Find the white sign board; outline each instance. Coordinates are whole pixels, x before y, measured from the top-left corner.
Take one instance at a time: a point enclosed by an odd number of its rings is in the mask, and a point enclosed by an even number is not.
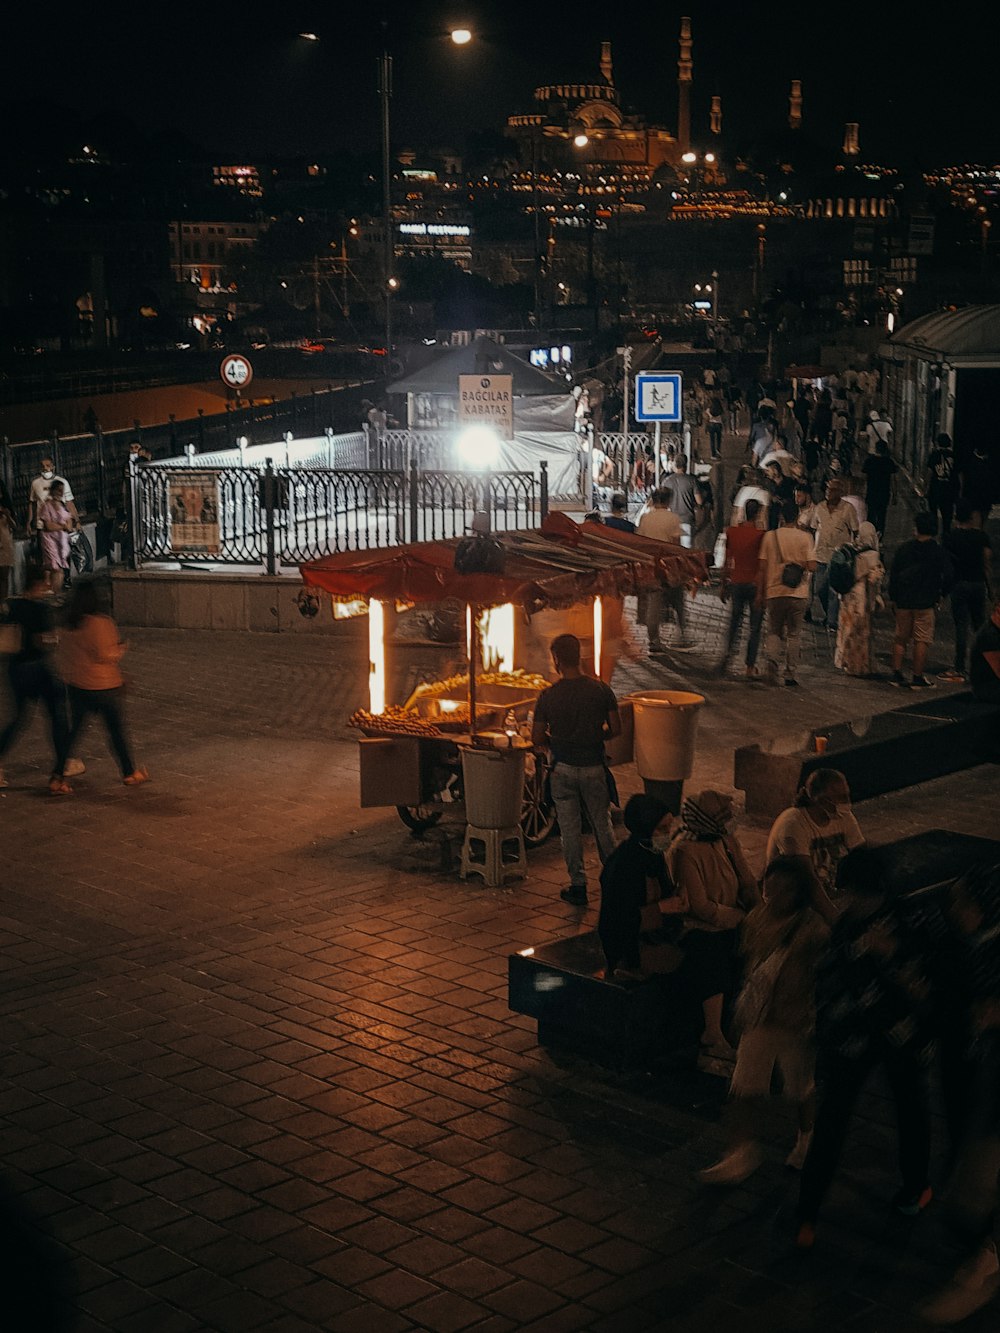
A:
[[[459,375],[458,380],[458,402],[457,423],[460,428],[473,425],[491,426],[502,439],[514,439],[512,375],[485,375]]]
[[[223,381],[230,387],[238,390],[248,385],[254,376],[251,364],[246,357],[238,354],[230,354],[225,357],[220,366],[220,375]]]
[[[678,373],[653,373],[641,372],[635,378],[635,421],[679,424],[683,419],[682,375]]]

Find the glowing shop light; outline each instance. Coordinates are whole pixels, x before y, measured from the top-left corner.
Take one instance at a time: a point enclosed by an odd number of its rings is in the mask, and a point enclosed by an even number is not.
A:
[[[600,679],[601,675],[602,655],[603,621],[603,607],[602,598],[598,596],[594,598],[593,611],[594,661],[596,678]]]
[[[377,715],[384,713],[386,704],[386,670],[384,636],[385,626],[384,607],[382,602],[372,599],[369,604],[369,709],[372,714]]]
[[[472,32],[466,28],[455,28],[450,34],[452,42],[456,45],[465,45],[471,42],[472,38]]]
[[[465,466],[479,470],[484,470],[494,467],[499,460],[500,450],[500,439],[493,429],[484,425],[473,425],[463,429],[459,434],[456,441],[456,448],[460,459]]]
[[[482,668],[487,671],[514,671],[515,620],[514,605],[508,604],[487,609],[479,618],[479,624],[482,647]]]

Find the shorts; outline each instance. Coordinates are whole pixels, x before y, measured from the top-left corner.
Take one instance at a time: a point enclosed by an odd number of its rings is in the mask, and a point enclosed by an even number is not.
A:
[[[935,624],[935,613],[933,608],[916,610],[895,609],[895,628],[894,641],[898,644],[905,644],[911,640],[915,643],[933,644]]]
[[[815,1056],[812,1044],[808,1038],[789,1030],[765,1025],[751,1029],[741,1036],[730,1089],[731,1095],[742,1098],[767,1097],[770,1093],[772,1075],[775,1065],[782,1071],[785,1098],[796,1103],[802,1103],[814,1089]]]

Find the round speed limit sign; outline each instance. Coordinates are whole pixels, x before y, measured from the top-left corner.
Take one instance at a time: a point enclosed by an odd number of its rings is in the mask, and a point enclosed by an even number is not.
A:
[[[236,389],[242,389],[250,383],[253,377],[253,372],[251,364],[245,356],[238,354],[229,354],[223,360],[220,367],[220,374],[223,381],[230,387]]]

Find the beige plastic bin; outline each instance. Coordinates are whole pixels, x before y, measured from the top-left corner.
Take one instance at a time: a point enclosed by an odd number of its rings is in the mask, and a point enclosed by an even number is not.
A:
[[[629,695],[634,715],[634,756],[640,778],[664,782],[684,781],[692,772],[699,711],[705,702],[705,697],[688,691],[652,690]]]
[[[522,813],[525,767],[525,748],[482,750],[463,747],[462,754],[466,816],[469,825],[482,829],[500,829],[515,828],[520,824]]]

